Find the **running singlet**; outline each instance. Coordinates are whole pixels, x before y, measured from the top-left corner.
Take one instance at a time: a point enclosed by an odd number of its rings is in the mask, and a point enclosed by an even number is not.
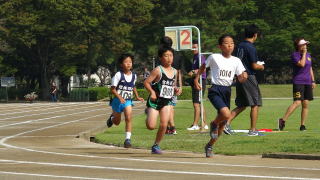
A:
[[[158,66],[160,67],[161,77],[159,81],[153,84],[152,85],[153,90],[155,91],[158,97],[166,99],[170,99],[171,100],[174,95],[174,85],[175,81],[176,71],[174,71],[174,75],[173,78],[168,78],[168,77],[165,73],[162,68],[162,66]],[[173,69],[175,70],[176,69],[172,68]]]
[[[121,71],[120,70],[121,77],[119,82],[116,88],[117,92],[120,96],[126,100],[132,99],[133,97],[133,91],[136,74],[132,72],[132,77],[130,82],[127,82],[125,78],[124,73]]]

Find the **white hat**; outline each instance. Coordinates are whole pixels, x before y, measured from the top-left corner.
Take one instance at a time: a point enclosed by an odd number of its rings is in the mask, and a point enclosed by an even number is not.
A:
[[[299,45],[309,44],[310,42],[303,39],[301,39],[298,44]]]

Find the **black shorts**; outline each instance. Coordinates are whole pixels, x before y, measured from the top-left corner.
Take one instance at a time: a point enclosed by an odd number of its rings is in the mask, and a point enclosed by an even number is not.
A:
[[[150,97],[149,95],[146,105],[148,108],[152,108],[158,110],[158,111],[162,109],[164,106],[173,105],[172,99],[160,98],[158,98],[154,101],[151,100]]]
[[[249,75],[247,79],[244,83],[237,82],[236,85],[236,96],[235,103],[237,107],[256,106],[262,106],[262,99],[260,90],[255,75]]]
[[[192,102],[195,103],[200,103],[199,98],[199,90],[195,89],[194,86],[191,86],[192,90]],[[202,97],[205,93],[206,87],[206,79],[202,79]]]
[[[231,88],[230,86],[226,86],[212,85],[212,87],[208,89],[208,97],[213,106],[219,111],[221,109],[225,107],[228,107],[230,110],[230,102],[231,92]]]
[[[294,101],[299,100],[313,100],[313,92],[312,85],[293,84],[293,99]]]

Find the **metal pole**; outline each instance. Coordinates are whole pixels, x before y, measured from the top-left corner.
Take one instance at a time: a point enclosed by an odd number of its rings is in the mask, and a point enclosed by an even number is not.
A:
[[[203,100],[202,96],[203,94],[201,89],[199,92],[200,111],[201,125],[201,129],[203,130],[204,126],[204,122],[203,107],[204,109],[203,104]],[[199,66],[199,70],[202,64],[201,51],[201,41],[200,30],[196,27],[195,26],[193,27],[197,30],[198,36],[198,54]],[[202,88],[202,74],[200,74],[200,85]]]
[[[155,57],[153,55],[152,59],[153,63],[153,70],[155,67]]]
[[[6,101],[8,104],[8,94],[7,85],[6,88]]]

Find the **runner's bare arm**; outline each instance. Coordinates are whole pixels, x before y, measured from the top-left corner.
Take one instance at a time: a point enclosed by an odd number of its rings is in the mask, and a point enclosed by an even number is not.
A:
[[[111,93],[120,100],[121,103],[125,103],[125,101],[122,96],[119,95],[117,91],[115,86],[111,86]]]
[[[159,80],[160,73],[160,69],[157,67],[158,68],[153,69],[149,77],[144,81],[144,85],[147,90],[148,92],[149,90],[151,100],[156,100],[157,96],[156,98],[156,94],[154,90],[152,89],[151,84],[154,80],[155,81]]]
[[[135,86],[133,89],[133,91],[135,95],[136,99],[142,102],[145,100],[141,97],[139,95]]]
[[[202,74],[206,69],[206,65],[204,64],[202,64],[197,73],[194,80],[194,87],[199,90],[201,90],[202,87],[201,86],[199,83],[199,79]]]

